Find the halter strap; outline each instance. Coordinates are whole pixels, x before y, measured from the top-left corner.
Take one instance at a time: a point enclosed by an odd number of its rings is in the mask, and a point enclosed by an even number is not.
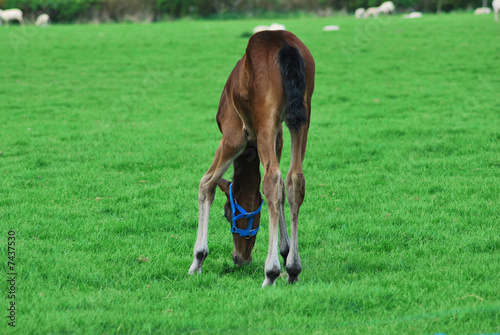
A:
[[[252,229],[253,221],[255,216],[261,211],[263,200],[261,202],[260,206],[256,211],[252,212],[248,212],[237,203],[234,198],[232,188],[232,182],[229,187],[229,194],[232,212],[232,222],[231,233],[236,233],[243,237],[249,238],[256,235],[260,227],[260,225],[256,229]],[[249,219],[247,229],[241,229],[236,227],[236,221],[243,218]],[[236,210],[240,212],[241,214],[236,215]]]

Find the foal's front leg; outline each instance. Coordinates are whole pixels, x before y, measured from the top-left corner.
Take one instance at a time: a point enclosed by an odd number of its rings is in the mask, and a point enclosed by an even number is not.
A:
[[[219,145],[212,163],[209,169],[200,182],[198,199],[199,201],[199,221],[197,237],[193,253],[194,257],[193,262],[189,270],[189,274],[201,273],[203,263],[208,254],[208,228],[210,207],[214,199],[217,181],[221,178],[237,156],[241,153],[245,145],[244,141],[238,142],[237,146],[227,144],[236,142],[229,141],[223,136]]]

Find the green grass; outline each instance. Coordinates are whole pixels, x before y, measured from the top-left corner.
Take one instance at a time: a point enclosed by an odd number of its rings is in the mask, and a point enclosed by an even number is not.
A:
[[[490,17],[467,14],[427,16],[419,20],[403,20],[400,16],[374,21],[356,20],[350,17],[286,19],[280,20],[303,40],[316,59],[317,75],[305,168],[307,188],[299,226],[299,247],[303,268],[300,282],[290,287],[282,277],[274,287],[261,289],[267,252],[268,218],[264,213],[251,266],[236,268],[231,261],[232,241],[222,208],[225,197],[218,193],[210,216],[209,253],[201,275],[188,276],[197,226],[197,194],[199,180],[209,165],[221,136],[214,119],[221,90],[236,61],[242,56],[248,40],[240,35],[267,21],[181,21],[144,25],[55,25],[45,29],[13,27],[0,29],[0,206],[2,270],[7,278],[7,231],[16,231],[16,333],[25,334],[245,333],[340,334],[457,334],[500,333],[500,233],[499,210],[500,26]],[[7,281],[2,286],[0,333],[7,331]],[[282,163],[284,174],[289,164],[288,135]],[[326,24],[339,24],[340,32],[321,32]]]

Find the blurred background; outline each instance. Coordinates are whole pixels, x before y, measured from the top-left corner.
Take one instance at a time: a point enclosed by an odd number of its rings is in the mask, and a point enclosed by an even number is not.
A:
[[[357,8],[362,7],[366,8],[380,5],[381,0],[237,0],[233,1],[227,0],[0,0],[0,9],[18,8],[22,10],[26,19],[32,21],[41,13],[47,13],[53,22],[119,22],[123,21],[134,22],[148,22],[173,19],[184,17],[221,19],[226,18],[238,18],[269,15],[274,17],[282,13],[312,14],[320,16],[328,16],[333,14],[352,13]],[[396,10],[400,12],[422,11],[427,12],[445,12],[467,10],[491,5],[491,1],[481,0],[395,0]]]

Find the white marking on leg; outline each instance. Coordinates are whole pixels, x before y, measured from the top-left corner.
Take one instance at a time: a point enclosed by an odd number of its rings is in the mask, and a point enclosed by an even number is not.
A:
[[[263,287],[274,284],[275,280],[279,275],[281,270],[278,250],[279,208],[281,205],[281,200],[282,190],[280,189],[281,181],[281,174],[279,170],[274,172],[274,176],[268,178],[275,178],[278,180],[274,184],[271,190],[267,190],[267,194],[269,215],[269,237],[268,256],[265,265],[265,273],[266,277],[262,285]]]
[[[193,257],[193,262],[189,270],[189,274],[200,273],[202,272],[202,266],[204,260],[208,254],[208,222],[211,202],[204,200],[199,206],[200,209],[199,214],[199,222],[197,238],[194,248]],[[199,258],[201,254],[203,257]]]

